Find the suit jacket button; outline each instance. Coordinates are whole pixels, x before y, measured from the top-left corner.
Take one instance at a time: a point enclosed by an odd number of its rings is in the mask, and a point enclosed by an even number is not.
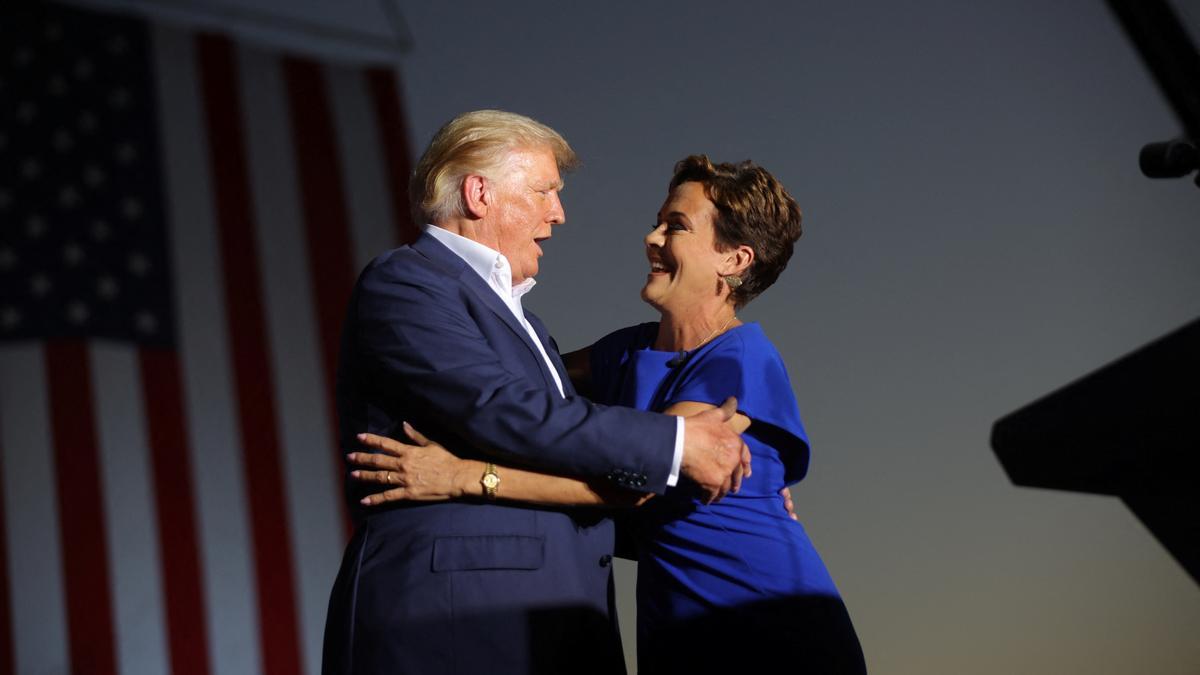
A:
[[[612,561],[613,555],[605,554],[599,559],[599,563],[600,567],[606,567],[610,565]]]

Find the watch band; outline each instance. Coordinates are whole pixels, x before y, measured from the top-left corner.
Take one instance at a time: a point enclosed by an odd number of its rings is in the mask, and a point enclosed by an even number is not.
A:
[[[496,500],[498,486],[500,482],[500,478],[498,474],[494,463],[486,463],[485,471],[480,481],[484,489],[485,495],[489,500]]]

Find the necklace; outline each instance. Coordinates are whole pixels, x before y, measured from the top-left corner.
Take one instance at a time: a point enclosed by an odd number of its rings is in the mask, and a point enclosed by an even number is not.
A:
[[[671,359],[667,363],[668,367],[674,368],[684,364],[690,358],[691,354],[698,350],[717,335],[725,330],[732,322],[736,317],[735,313],[719,328],[712,332],[695,347],[690,350],[681,350]]]

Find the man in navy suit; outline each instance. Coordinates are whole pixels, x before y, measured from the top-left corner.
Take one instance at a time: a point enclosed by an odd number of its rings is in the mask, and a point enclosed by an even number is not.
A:
[[[410,189],[417,212],[430,225],[415,243],[382,254],[365,269],[354,288],[344,329],[337,385],[342,448],[358,451],[355,435],[364,432],[401,438],[404,420],[445,446],[480,458],[605,481],[625,489],[659,493],[683,479],[710,498],[720,498],[740,477],[743,443],[724,423],[726,414],[716,409],[686,419],[594,404],[574,394],[556,347],[539,320],[521,307],[521,297],[533,287],[543,240],[566,218],[559,197],[561,172],[577,163],[573,151],[557,132],[529,118],[499,111],[478,111],[455,118],[438,132],[415,169]],[[326,675],[478,673],[611,673],[624,671],[612,602],[612,523],[600,513],[584,509],[540,508],[493,501],[504,490],[503,479],[491,464],[481,477],[478,500],[417,503],[367,510],[356,505],[362,491],[347,484],[357,523],[332,593],[326,627],[323,670]]]

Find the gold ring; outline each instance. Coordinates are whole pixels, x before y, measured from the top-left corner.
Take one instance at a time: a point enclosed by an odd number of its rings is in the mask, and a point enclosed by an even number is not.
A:
[[[386,474],[387,483],[389,484],[393,484],[392,478],[392,474],[389,470]]]

